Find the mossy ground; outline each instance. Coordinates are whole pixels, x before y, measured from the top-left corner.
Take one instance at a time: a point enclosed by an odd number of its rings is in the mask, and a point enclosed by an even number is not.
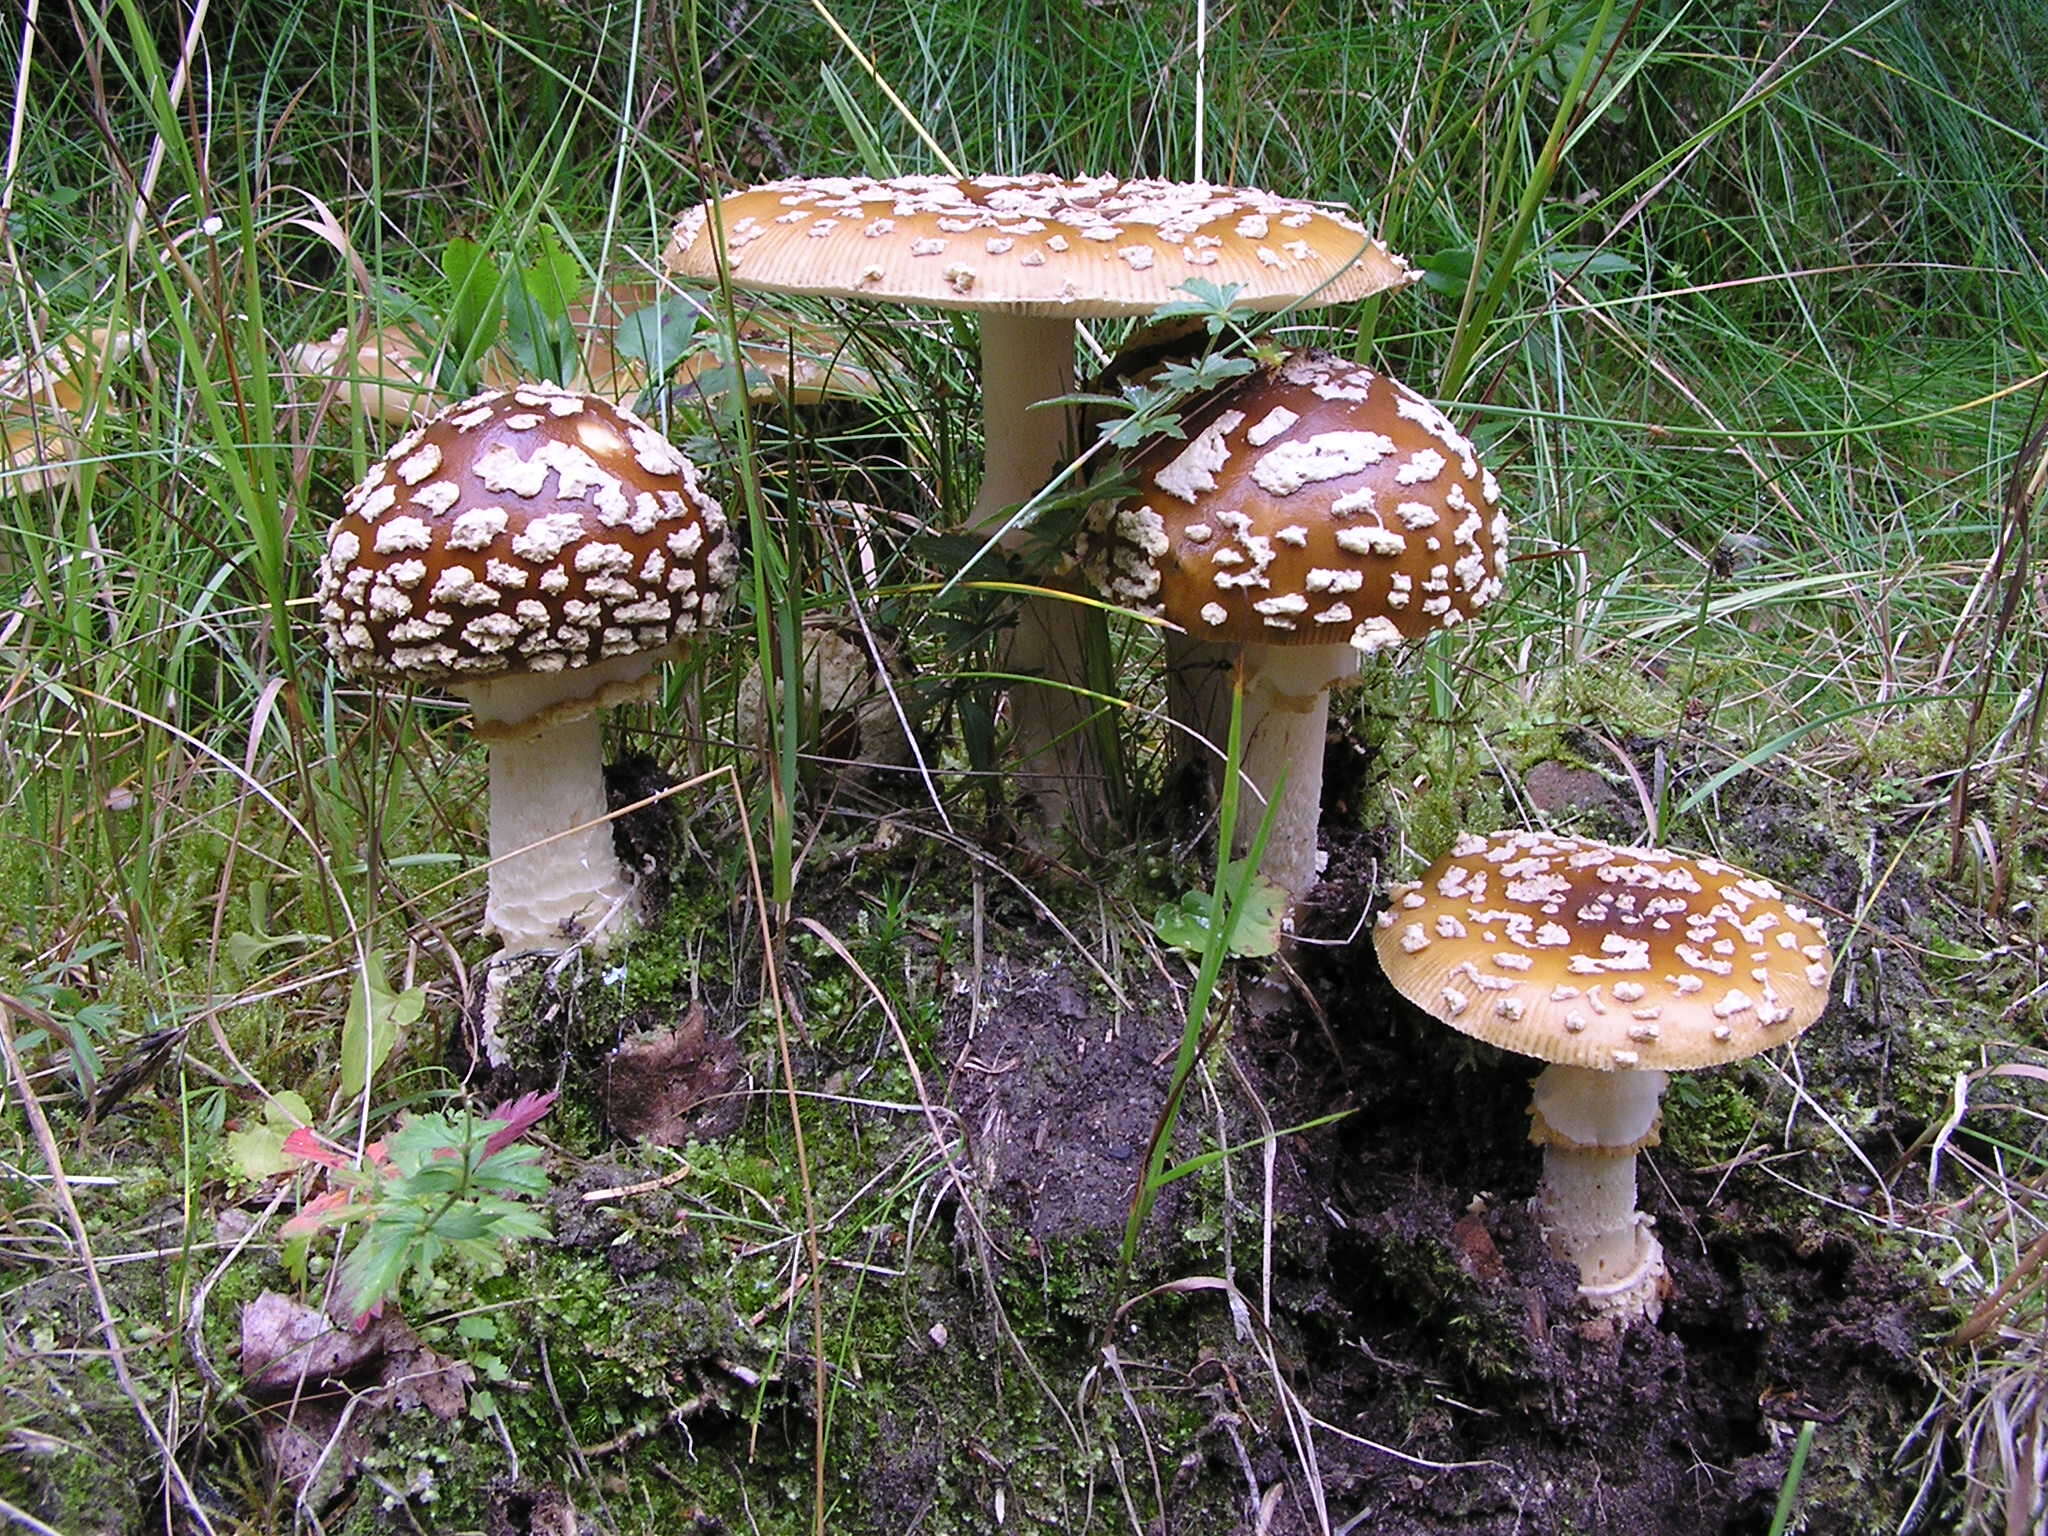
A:
[[[779,951],[783,1020],[764,1002],[761,927],[732,889],[730,844],[709,801],[639,837],[666,852],[666,905],[626,951],[526,986],[529,1056],[488,1085],[446,1032],[477,1093],[559,1084],[552,1241],[526,1247],[503,1276],[456,1284],[421,1314],[426,1343],[478,1369],[472,1416],[445,1425],[420,1412],[396,1419],[329,1529],[537,1530],[569,1508],[601,1530],[808,1531],[815,1416],[825,1414],[829,1531],[1313,1530],[1318,1506],[1383,1532],[1610,1532],[1763,1530],[1803,1421],[1816,1424],[1800,1505],[1808,1530],[1859,1532],[1896,1525],[1916,1483],[1894,1458],[1929,1398],[1920,1351],[1945,1322],[1914,1246],[1888,1219],[1918,1193],[1896,1171],[1980,1021],[1968,988],[1925,959],[1977,943],[1962,915],[1881,844],[1851,842],[1830,812],[1783,786],[1724,800],[1712,845],[1863,921],[1847,935],[1840,975],[1863,979],[1799,1045],[1794,1072],[1736,1067],[1679,1084],[1644,1186],[1676,1283],[1660,1324],[1621,1333],[1585,1324],[1527,1212],[1526,1065],[1435,1029],[1387,991],[1361,945],[1296,948],[1305,995],[1275,1014],[1239,1014],[1210,1051],[1179,1123],[1173,1155],[1241,1149],[1164,1189],[1128,1272],[1118,1250],[1184,1016],[1187,964],[1151,943],[1141,914],[1173,897],[1174,860],[1135,856],[1121,884],[1072,880],[1041,860],[1026,890],[923,833],[918,808],[863,807],[895,824],[835,896],[794,913]],[[736,1062],[680,1147],[636,1147],[609,1134],[600,1066],[620,1041],[696,1012]],[[45,1512],[90,1509],[100,1484],[78,1475],[143,1452],[118,1397],[102,1393],[90,1452],[8,1460],[9,1498]],[[1309,941],[1345,936],[1385,881],[1393,837],[1352,820],[1329,828],[1332,864],[1301,929]],[[214,1410],[216,1487],[287,1519],[228,1400]],[[234,1302],[287,1277],[253,1253],[211,1299],[209,1353],[231,1368]],[[1335,801],[1386,806],[1375,750],[1343,737],[1330,750]],[[780,1055],[785,1034],[795,1070],[822,1279],[814,1279]],[[1521,791],[1489,765],[1437,786],[1449,809]],[[21,1433],[63,1438],[64,1405],[37,1394],[16,1401]],[[1506,761],[1522,779],[1571,745],[1554,731]],[[1628,802],[1596,799],[1583,816],[1625,836]],[[91,1335],[74,1286],[64,1333]]]

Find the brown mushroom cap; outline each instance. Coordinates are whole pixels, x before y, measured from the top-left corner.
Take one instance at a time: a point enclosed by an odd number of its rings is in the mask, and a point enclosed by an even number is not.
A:
[[[476,396],[405,435],[349,496],[328,537],[317,598],[331,653],[351,673],[395,682],[466,683],[509,674],[558,673],[637,653],[658,651],[714,620],[733,579],[735,559],[719,504],[700,487],[695,466],[646,422],[601,399],[549,386],[526,385]]]
[[[719,209],[732,279],[744,288],[1025,313],[1079,315],[1147,314],[1189,279],[1239,285],[1238,303],[1260,310],[1283,308],[1313,294],[1318,302],[1339,303],[1412,281],[1413,273],[1350,215],[1330,207],[1249,189],[1148,180],[1022,176],[793,179],[773,182],[724,198]],[[664,260],[671,271],[714,280],[719,274],[708,206],[699,206],[679,221]]]
[[[1458,1030],[1520,1054],[1597,1071],[1694,1069],[1743,1058],[1791,1040],[1819,1016],[1827,1000],[1833,962],[1821,923],[1765,879],[1720,861],[1532,831],[1465,836],[1418,881],[1398,885],[1379,921],[1374,941],[1386,975],[1407,998]]]
[[[1184,414],[1185,440],[1160,438],[1129,462],[1138,489],[1121,503],[1092,510],[1081,562],[1098,590],[1111,600],[1164,616],[1197,640],[1228,644],[1351,644],[1366,655],[1468,618],[1503,590],[1507,528],[1496,481],[1441,410],[1389,376],[1326,354],[1308,351],[1224,387]]]

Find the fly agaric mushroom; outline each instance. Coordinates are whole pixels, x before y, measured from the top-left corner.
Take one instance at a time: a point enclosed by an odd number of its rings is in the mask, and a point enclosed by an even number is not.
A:
[[[554,948],[581,934],[608,941],[630,918],[630,884],[617,863],[606,813],[597,711],[653,692],[656,669],[684,639],[714,621],[734,578],[735,557],[720,507],[700,486],[695,466],[647,423],[604,400],[550,386],[523,385],[475,396],[404,436],[346,499],[344,514],[329,530],[318,600],[329,648],[344,671],[390,684],[443,684],[466,699],[490,750],[490,886],[485,921],[509,953]]]
[[[1091,506],[1079,559],[1092,584],[1105,598],[1164,618],[1197,640],[1237,648],[1243,663],[1242,772],[1260,802],[1239,824],[1240,845],[1250,842],[1265,802],[1279,796],[1260,871],[1294,897],[1314,883],[1328,689],[1355,674],[1361,659],[1470,617],[1502,591],[1507,529],[1496,481],[1440,410],[1388,376],[1324,353],[1297,354],[1218,390],[1183,413],[1186,440],[1158,438],[1127,463],[1138,488],[1123,500]]]
[[[1466,1034],[1549,1064],[1535,1080],[1531,1139],[1544,1149],[1537,1210],[1557,1256],[1578,1264],[1588,1307],[1621,1321],[1656,1317],[1667,1283],[1661,1248],[1636,1204],[1635,1153],[1658,1140],[1666,1073],[1735,1061],[1792,1040],[1821,1014],[1828,996],[1833,962],[1821,923],[1767,880],[1717,860],[1529,831],[1465,836],[1419,880],[1396,886],[1374,934],[1381,965],[1395,988],[1425,1011]]]
[[[1234,303],[1256,311],[1352,301],[1412,280],[1414,273],[1345,211],[1252,189],[1147,180],[1021,176],[791,179],[743,191],[684,215],[663,259],[672,272],[705,281],[727,274],[736,288],[940,307],[980,312],[985,460],[971,531],[993,537],[1012,508],[1038,493],[1070,457],[1067,415],[1034,406],[1073,392],[1074,324],[1081,318],[1149,315],[1193,279],[1236,288]],[[1072,602],[1045,597],[1025,602],[1000,670],[1045,678],[1050,686],[1016,690],[1010,705],[1027,788],[1046,821],[1060,823],[1096,766],[1087,761],[1083,610]],[[1014,551],[1025,539],[1014,532],[1003,542]]]

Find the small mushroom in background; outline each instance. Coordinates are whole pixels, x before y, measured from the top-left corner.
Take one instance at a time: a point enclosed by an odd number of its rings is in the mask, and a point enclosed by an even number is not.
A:
[[[1502,592],[1508,528],[1494,477],[1438,408],[1383,373],[1322,353],[1298,353],[1217,390],[1182,413],[1186,438],[1158,438],[1127,461],[1136,488],[1121,500],[1091,506],[1077,559],[1094,588],[1108,600],[1167,619],[1193,639],[1240,655],[1244,679],[1242,775],[1253,792],[1236,829],[1240,854],[1254,836],[1267,803],[1278,797],[1260,871],[1294,898],[1314,884],[1329,689],[1356,674],[1361,659],[1470,618]],[[1227,713],[1188,722],[1219,745],[1227,731]]]
[[[701,489],[694,464],[644,421],[604,400],[551,386],[523,385],[475,396],[404,436],[351,494],[328,536],[317,599],[329,649],[347,673],[391,684],[443,685],[469,701],[477,731],[490,743],[490,888],[485,921],[509,954],[611,940],[632,921],[631,883],[619,867],[606,814],[598,710],[654,693],[657,669],[689,636],[715,622],[734,580],[736,559],[719,504]]]
[[[396,326],[360,330],[345,325],[323,340],[302,342],[285,353],[293,376],[311,383],[335,383],[358,415],[371,422],[402,427],[415,423],[443,401],[433,379],[432,346],[408,328]]]
[[[141,342],[139,332],[100,324],[73,332],[47,343],[39,353],[0,360],[0,495],[49,495],[78,484],[79,429],[103,374],[129,357]]]
[[[821,616],[807,619],[802,626],[801,671],[798,688],[799,742],[805,755],[820,764],[828,778],[852,778],[868,770],[904,767],[914,760],[905,712],[909,707],[900,659],[884,644],[847,621]],[[735,697],[734,736],[742,744],[766,743],[773,738],[760,672],[748,668],[741,678]],[[876,659],[877,650],[894,683],[889,682]],[[783,684],[779,679],[774,693],[780,707]]]
[[[409,426],[447,402],[435,379],[436,346],[416,327],[343,327],[324,340],[304,342],[287,350],[292,372],[310,383],[337,382],[354,410],[371,422]],[[850,357],[845,333],[757,304],[738,315],[737,330],[742,361],[740,376],[749,400],[807,406],[838,399],[873,400],[884,394],[880,380]],[[647,361],[620,347],[621,330],[677,289],[650,278],[620,281],[568,307],[578,367],[563,386],[629,406],[652,382]],[[679,393],[714,395],[731,386],[733,371],[721,356],[723,333],[715,326],[701,331],[679,362],[673,378]],[[486,388],[509,388],[523,381],[520,364],[501,343],[484,354],[478,369]]]
[[[1579,1266],[1585,1305],[1620,1322],[1656,1318],[1669,1281],[1650,1219],[1636,1209],[1635,1153],[1658,1139],[1666,1074],[1738,1060],[1792,1040],[1821,1014],[1827,1001],[1833,963],[1821,922],[1763,878],[1717,860],[1531,831],[1464,836],[1419,879],[1395,887],[1374,933],[1378,957],[1392,985],[1424,1011],[1476,1039],[1550,1063],[1535,1080],[1531,1139],[1544,1148],[1537,1211],[1555,1253]]]
[[[670,271],[704,282],[727,276],[733,288],[977,311],[980,315],[985,463],[970,532],[993,537],[1013,508],[1040,492],[1072,454],[1067,412],[1037,406],[1073,392],[1076,321],[1092,317],[1149,315],[1192,279],[1236,287],[1235,304],[1256,311],[1352,301],[1411,281],[1414,273],[1344,210],[1252,189],[1156,180],[1019,176],[789,179],[754,187],[684,215],[664,257]],[[1013,689],[1010,705],[1025,794],[1041,822],[1057,827],[1092,818],[1101,773],[1086,727],[1098,704],[1086,695],[1084,607],[1060,597],[1027,599],[997,670],[1046,679],[1047,686]],[[1013,552],[1029,540],[1020,530],[1004,540]]]

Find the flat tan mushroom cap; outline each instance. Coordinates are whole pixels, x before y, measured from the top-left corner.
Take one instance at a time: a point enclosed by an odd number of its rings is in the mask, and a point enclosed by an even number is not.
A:
[[[813,178],[771,182],[721,200],[720,213],[732,282],[742,288],[1044,315],[1133,315],[1150,313],[1190,279],[1241,286],[1236,302],[1263,311],[1302,302],[1341,303],[1413,281],[1411,269],[1346,212],[1257,190],[1163,181],[1033,176],[1008,177]],[[669,271],[712,281],[719,275],[708,204],[679,221],[664,259]]]
[[[1686,1070],[1740,1059],[1792,1040],[1821,1014],[1827,1000],[1833,962],[1821,923],[1768,881],[1720,861],[1528,831],[1465,836],[1418,881],[1395,886],[1374,938],[1384,972],[1404,996],[1458,1030],[1522,1055],[1595,1070]]]
[[[715,619],[734,578],[735,556],[718,503],[701,488],[694,464],[647,423],[602,399],[548,386],[525,385],[475,396],[404,436],[347,497],[343,516],[330,528],[317,600],[331,654],[350,673],[397,682],[464,683],[511,674],[563,672],[613,658],[661,650]]]
[[[1122,502],[1090,508],[1079,558],[1083,571],[1105,598],[1168,618],[1197,640],[1225,644],[1350,644],[1366,655],[1465,620],[1499,596],[1503,586],[1508,528],[1495,478],[1440,409],[1386,374],[1322,353],[1307,351],[1226,386],[1184,413],[1185,439],[1159,438],[1129,462],[1137,490]]]

